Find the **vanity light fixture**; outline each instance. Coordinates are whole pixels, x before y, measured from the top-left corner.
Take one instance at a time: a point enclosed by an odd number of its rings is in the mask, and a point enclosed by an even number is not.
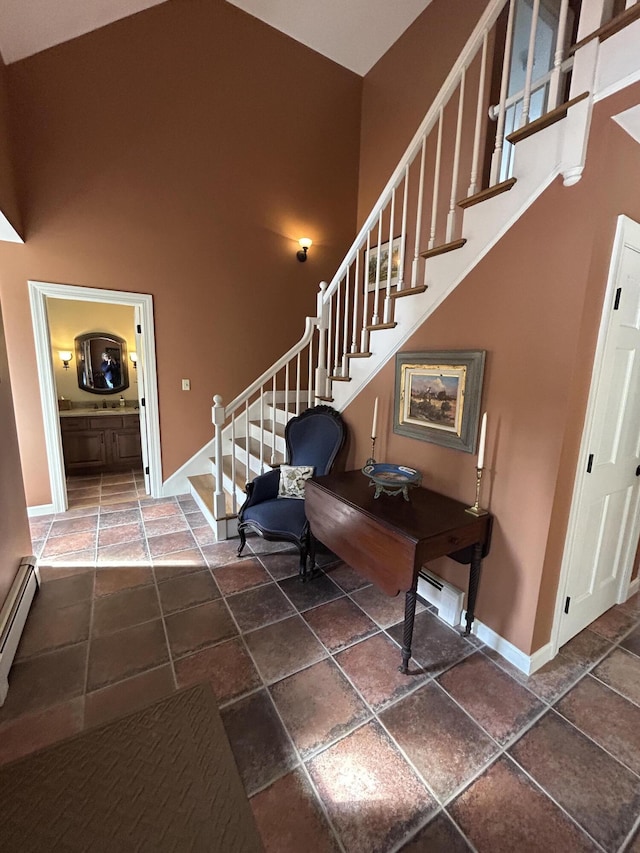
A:
[[[305,262],[307,259],[307,253],[312,244],[312,240],[308,237],[304,237],[299,239],[299,244],[301,249],[297,251],[297,259],[301,262]]]
[[[138,370],[137,369],[137,361],[138,359],[137,352],[133,351],[129,353],[129,357],[133,365],[134,369]]]
[[[63,364],[64,369],[67,370],[69,369],[69,362],[72,358],[72,351],[59,351],[59,357]]]

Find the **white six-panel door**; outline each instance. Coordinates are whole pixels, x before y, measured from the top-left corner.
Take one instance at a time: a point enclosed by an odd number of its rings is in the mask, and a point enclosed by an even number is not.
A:
[[[625,217],[619,217],[588,408],[565,555],[565,586],[559,602],[560,619],[558,645],[564,643],[625,596],[640,530],[640,225]]]

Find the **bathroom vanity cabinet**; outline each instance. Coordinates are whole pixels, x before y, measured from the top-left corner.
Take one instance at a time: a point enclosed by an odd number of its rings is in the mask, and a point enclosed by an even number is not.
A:
[[[117,472],[141,466],[142,462],[140,429],[138,412],[124,414],[99,413],[79,416],[65,413],[60,415],[62,444],[67,474],[83,474]]]

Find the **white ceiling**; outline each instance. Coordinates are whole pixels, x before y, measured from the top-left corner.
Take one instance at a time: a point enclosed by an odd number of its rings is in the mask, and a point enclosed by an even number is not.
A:
[[[231,3],[358,74],[365,74],[429,4],[429,0],[317,0],[227,0]],[[5,63],[9,64],[143,10],[161,3],[166,0],[0,0],[0,52]]]

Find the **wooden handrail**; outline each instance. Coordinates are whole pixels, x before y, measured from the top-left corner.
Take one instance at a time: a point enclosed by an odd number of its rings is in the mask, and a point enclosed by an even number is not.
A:
[[[574,44],[568,51],[568,56],[572,56],[575,52],[591,41],[597,38],[602,42],[612,36],[640,18],[640,3],[636,3],[635,5],[626,10],[579,41]]]

